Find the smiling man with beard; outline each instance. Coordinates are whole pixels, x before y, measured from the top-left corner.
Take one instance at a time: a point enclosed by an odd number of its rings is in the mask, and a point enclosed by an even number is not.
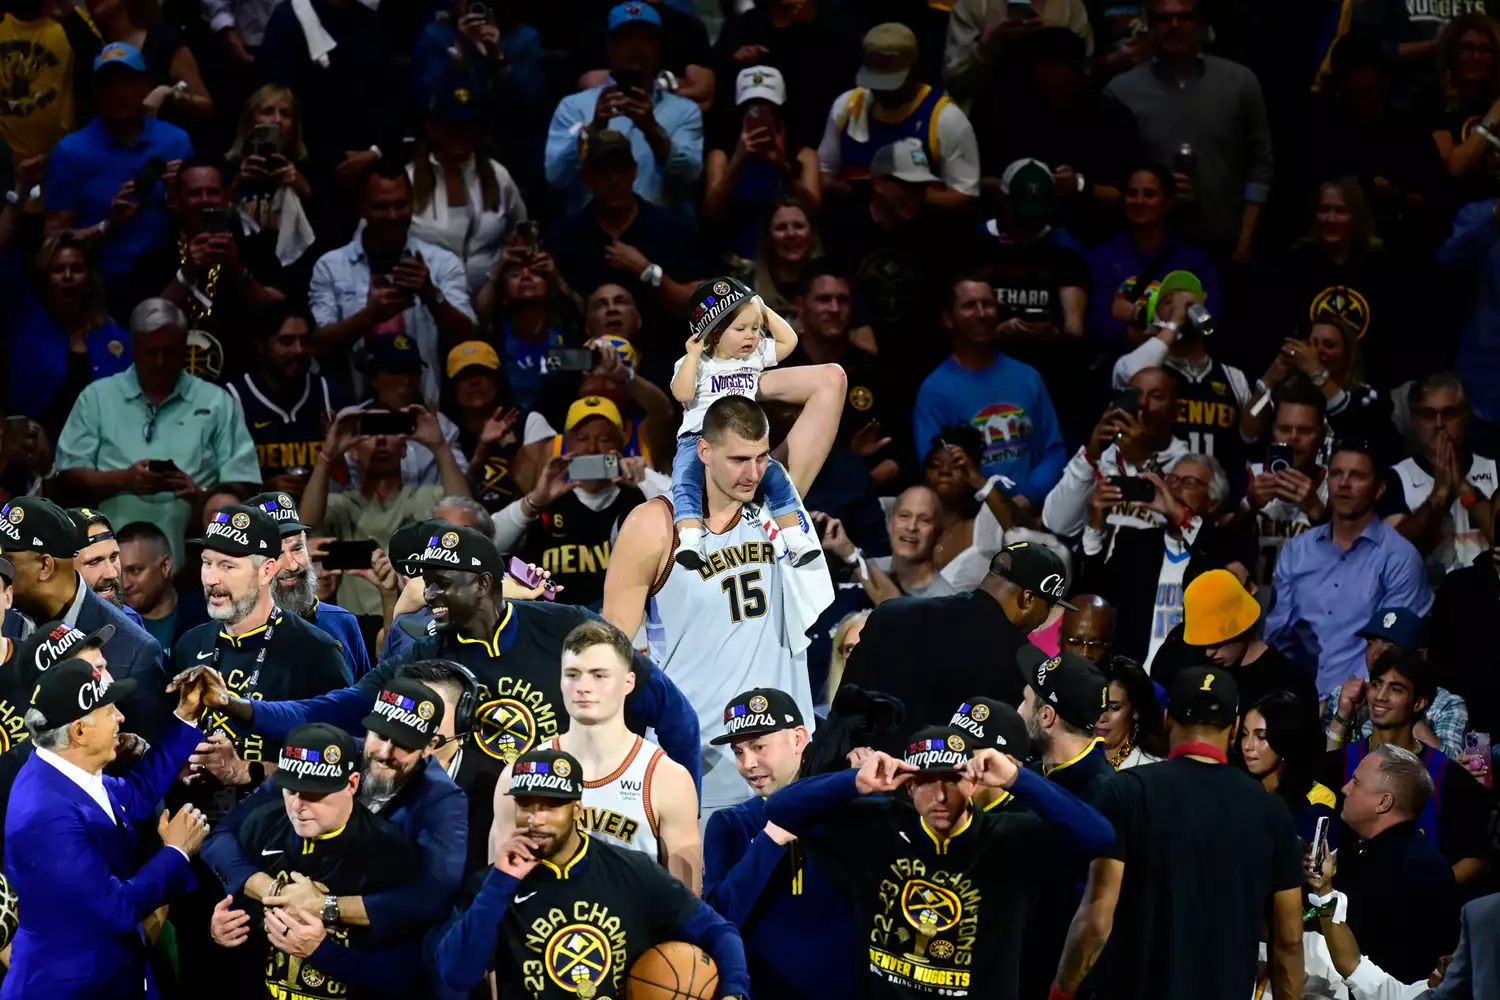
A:
[[[271,594],[276,607],[293,613],[322,630],[337,641],[354,678],[361,678],[371,667],[369,652],[356,617],[346,609],[317,599],[317,576],[308,547],[307,526],[301,522],[295,500],[287,493],[266,492],[250,497],[246,502],[247,506],[260,509],[276,523],[281,537],[281,548]]]
[[[143,625],[139,612],[125,604],[121,563],[121,550],[108,518],[99,511],[88,508],[68,508],[67,513],[87,541],[75,558],[75,566],[86,584],[97,594],[112,604],[138,625]]]

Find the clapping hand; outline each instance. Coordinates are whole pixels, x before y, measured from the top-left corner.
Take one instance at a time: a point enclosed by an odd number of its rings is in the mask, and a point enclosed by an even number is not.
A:
[[[209,824],[203,813],[193,805],[184,805],[175,815],[169,818],[165,809],[161,814],[158,825],[158,833],[164,847],[177,847],[190,857],[198,851],[209,832]]]
[[[495,444],[503,441],[511,432],[519,416],[519,411],[515,408],[497,407],[487,418],[480,432],[480,442],[484,444]]]
[[[892,438],[888,436],[881,437],[881,426],[878,419],[872,419],[857,431],[850,439],[849,448],[852,453],[859,457],[873,456],[892,442]]]

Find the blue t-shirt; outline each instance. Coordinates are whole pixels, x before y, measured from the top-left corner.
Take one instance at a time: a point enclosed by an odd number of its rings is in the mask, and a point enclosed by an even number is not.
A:
[[[562,331],[555,327],[548,327],[540,340],[534,343],[515,336],[508,322],[503,328],[502,356],[514,403],[523,410],[534,409],[541,395],[545,376],[544,361],[547,350],[565,346]]]
[[[986,476],[1002,475],[1018,484],[1011,494],[1024,496],[1038,506],[1059,479],[1067,458],[1053,404],[1037,369],[1000,353],[991,367],[980,372],[963,368],[950,356],[923,382],[919,390],[913,416],[914,441],[919,455],[925,455],[932,440],[944,426],[970,424],[980,432],[983,444],[981,472]]]
[[[186,131],[153,117],[145,118],[141,135],[133,144],[123,145],[112,138],[97,118],[57,143],[48,159],[45,184],[46,210],[74,212],[76,228],[89,228],[105,218],[122,183],[134,179],[152,156],[168,161],[190,158],[194,152]],[[101,271],[114,276],[127,276],[136,258],[165,244],[172,226],[164,187],[159,182],[144,200],[138,213],[117,231],[111,231],[98,247]]]

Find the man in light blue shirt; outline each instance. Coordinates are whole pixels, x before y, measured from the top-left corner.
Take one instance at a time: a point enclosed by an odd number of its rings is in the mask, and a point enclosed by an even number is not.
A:
[[[1433,602],[1421,557],[1414,546],[1376,516],[1376,504],[1385,486],[1373,458],[1363,445],[1336,443],[1328,471],[1329,521],[1288,541],[1280,552],[1274,575],[1274,603],[1266,622],[1265,641],[1317,676],[1317,691],[1334,691],[1349,677],[1366,677],[1365,640],[1358,635],[1376,608],[1405,608],[1424,616]]]
[[[59,437],[56,461],[60,488],[75,492],[114,523],[151,522],[160,527],[171,543],[174,562],[183,566],[183,545],[194,496],[216,484],[236,483],[259,486],[260,471],[254,444],[232,397],[221,388],[182,371],[186,352],[186,319],[178,307],[164,299],[146,299],[133,311],[130,325],[135,363],[122,373],[90,383],[80,395]]]
[[[627,2],[612,8],[608,18],[610,79],[602,86],[565,97],[556,108],[549,128],[544,165],[547,182],[566,193],[568,212],[574,212],[589,200],[581,179],[583,131],[591,125],[597,130],[612,129],[628,136],[639,169],[633,190],[644,200],[661,207],[690,211],[695,197],[695,185],[703,169],[703,122],[697,103],[659,88],[656,83],[661,66],[661,16],[649,3]]]

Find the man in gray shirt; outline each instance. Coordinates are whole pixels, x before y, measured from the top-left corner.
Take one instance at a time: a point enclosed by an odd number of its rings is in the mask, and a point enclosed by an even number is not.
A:
[[[1113,79],[1104,90],[1130,108],[1138,122],[1142,152],[1148,161],[1162,163],[1178,173],[1179,197],[1190,192],[1186,235],[1208,248],[1229,251],[1242,263],[1249,260],[1263,204],[1268,196],[1273,174],[1272,143],[1261,89],[1255,75],[1242,65],[1201,52],[1204,28],[1200,0],[1147,0],[1147,14],[1157,57]]]

